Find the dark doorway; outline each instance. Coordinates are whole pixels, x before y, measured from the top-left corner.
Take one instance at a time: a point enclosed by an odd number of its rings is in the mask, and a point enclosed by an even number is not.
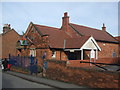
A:
[[[90,50],[84,50],[83,53],[83,59],[86,60],[90,59]]]
[[[68,59],[71,60],[76,60],[77,58],[74,52],[69,52],[68,55]]]
[[[76,51],[74,52],[66,52],[66,54],[68,58],[68,60],[80,60],[82,58],[80,57],[81,55],[80,51]]]

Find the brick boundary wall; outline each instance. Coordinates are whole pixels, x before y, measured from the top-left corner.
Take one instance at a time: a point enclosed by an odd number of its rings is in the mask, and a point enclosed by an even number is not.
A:
[[[117,58],[102,58],[95,61],[98,63],[111,63],[116,64],[120,64],[120,57],[115,57]]]
[[[89,62],[90,62],[90,61],[91,60],[67,60],[69,61],[67,62],[69,62],[67,66],[74,67],[86,67],[84,68],[89,67],[90,67],[90,63],[80,63],[80,61]],[[120,64],[120,58],[101,58],[103,59],[92,60],[91,61],[92,62],[99,63],[113,64]],[[93,64],[92,66],[94,66]]]
[[[29,72],[22,69],[14,68],[16,67],[11,67],[11,69],[9,70],[16,72],[22,73],[25,74],[29,74]]]
[[[119,80],[118,82],[119,78],[120,72],[114,72],[106,71],[98,70],[90,69],[79,67],[80,68],[71,67],[67,67],[66,65],[66,61],[61,61],[51,60],[47,60],[48,62],[48,69],[46,71],[46,77],[51,79],[56,80],[72,83],[79,85],[86,86],[93,88],[118,88],[120,85],[117,84],[119,84]]]

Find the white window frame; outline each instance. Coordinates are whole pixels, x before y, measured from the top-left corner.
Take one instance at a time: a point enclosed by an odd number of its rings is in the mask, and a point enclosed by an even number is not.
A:
[[[31,56],[36,57],[36,49],[30,49],[30,56],[33,55]]]
[[[56,51],[52,51],[52,58],[56,58]],[[53,55],[53,53],[54,53],[54,54]]]

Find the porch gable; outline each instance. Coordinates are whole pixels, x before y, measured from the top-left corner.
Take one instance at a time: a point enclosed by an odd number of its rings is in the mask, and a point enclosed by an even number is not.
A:
[[[94,38],[91,36],[84,44],[80,49],[80,50],[87,49],[92,50],[93,49],[101,51],[101,49],[98,45]]]

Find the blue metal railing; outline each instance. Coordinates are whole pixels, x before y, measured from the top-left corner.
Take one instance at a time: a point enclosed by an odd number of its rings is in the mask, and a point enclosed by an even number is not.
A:
[[[11,66],[19,67],[24,69],[28,69],[32,75],[32,73],[38,73],[38,60],[34,58],[36,57],[30,56],[31,57],[23,56],[9,56],[9,63],[13,65]]]

